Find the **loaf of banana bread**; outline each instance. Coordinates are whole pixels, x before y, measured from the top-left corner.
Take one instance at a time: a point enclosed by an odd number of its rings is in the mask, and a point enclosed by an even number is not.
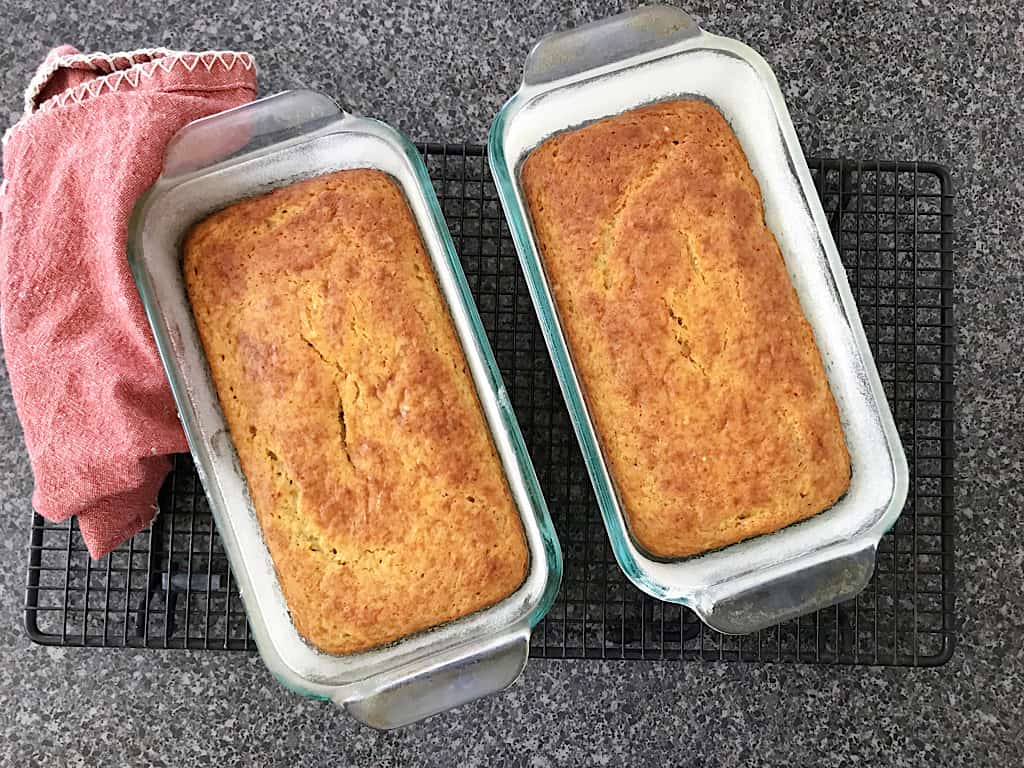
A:
[[[194,226],[184,244],[184,277],[194,316],[221,404],[293,622],[305,640],[327,653],[342,654],[371,648],[490,606],[515,591],[525,578],[528,557],[523,528],[488,429],[464,355],[409,205],[395,180],[378,170],[345,170],[283,187],[269,194],[234,204]]]
[[[649,105],[551,137],[530,153],[522,167],[521,180],[532,224],[566,337],[633,538],[652,555],[672,559],[707,551],[778,529],[827,509],[847,491],[850,479],[850,461],[834,399],[811,328],[805,318],[774,235],[766,225],[760,189],[739,142],[722,114],[708,103],[688,98]]]

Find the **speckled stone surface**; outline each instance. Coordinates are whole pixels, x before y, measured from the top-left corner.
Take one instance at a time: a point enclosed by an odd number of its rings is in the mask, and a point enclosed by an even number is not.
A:
[[[1024,348],[1024,13],[1018,2],[772,2],[690,3],[690,9],[708,29],[746,40],[765,55],[777,74],[807,152],[935,160],[951,166],[956,183],[959,445],[957,508],[960,643],[952,661],[938,671],[659,663],[533,662],[513,691],[397,733],[372,733],[329,705],[305,701],[280,689],[255,657],[239,654],[45,649],[31,645],[20,628],[31,476],[5,378],[0,385],[0,765],[530,765],[847,765],[1021,765],[1024,753],[1024,488],[1021,459],[1024,443]],[[469,0],[390,2],[223,0],[66,3],[49,0],[5,0],[0,15],[0,128],[18,119],[23,86],[49,46],[66,40],[81,48],[110,50],[149,44],[195,49],[234,46],[257,54],[264,93],[296,85],[320,89],[423,140],[482,140],[497,108],[516,87],[523,57],[537,35],[618,10],[615,2],[476,3]]]

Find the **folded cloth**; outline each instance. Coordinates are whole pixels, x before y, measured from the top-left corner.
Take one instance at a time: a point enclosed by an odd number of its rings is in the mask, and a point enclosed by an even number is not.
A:
[[[24,117],[4,136],[3,161],[4,187],[0,202],[0,327],[11,386],[35,478],[33,506],[45,518],[58,522],[76,514],[89,553],[97,559],[148,525],[156,512],[156,495],[170,467],[169,454],[187,450],[168,384],[126,260],[126,228],[134,202],[160,174],[166,143],[187,122],[249,101],[256,96],[255,66],[250,54],[226,52],[187,53],[156,49],[114,54],[83,54],[66,45],[51,52],[27,88]]]

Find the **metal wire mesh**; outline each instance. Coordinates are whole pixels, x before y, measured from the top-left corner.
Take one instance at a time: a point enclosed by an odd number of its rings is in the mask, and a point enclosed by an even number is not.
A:
[[[948,659],[955,641],[953,574],[953,444],[952,187],[945,169],[932,164],[811,160],[810,165],[842,257],[911,466],[911,491],[902,516],[880,546],[874,578],[865,592],[847,603],[745,637],[724,636],[707,628],[687,609],[648,598],[630,584],[615,563],[486,164],[483,147],[433,144],[421,146],[537,470],[565,552],[565,574],[559,598],[532,638],[532,655],[541,657],[695,659],[932,666]],[[55,525],[33,517],[25,617],[29,633],[36,642],[58,645],[252,649],[244,610],[189,455],[181,455],[160,496],[161,513],[153,527],[98,562],[91,562],[74,522]]]

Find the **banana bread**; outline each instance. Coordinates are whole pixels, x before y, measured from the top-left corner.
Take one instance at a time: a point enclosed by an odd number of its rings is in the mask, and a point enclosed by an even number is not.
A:
[[[326,653],[341,654],[368,649],[490,606],[515,591],[524,579],[528,560],[524,533],[450,317],[409,205],[395,181],[379,170],[345,170],[298,183],[232,205],[194,226],[184,242],[184,278],[200,337],[264,536],[295,626],[307,641]]]
[[[704,552],[778,529],[829,508],[849,488],[850,463],[837,409],[810,326],[803,314],[775,237],[766,225],[760,189],[738,141],[721,112],[705,102],[687,99],[656,103],[551,137],[530,153],[522,168],[521,179],[534,230],[567,339],[632,536],[647,552],[667,560]]]

